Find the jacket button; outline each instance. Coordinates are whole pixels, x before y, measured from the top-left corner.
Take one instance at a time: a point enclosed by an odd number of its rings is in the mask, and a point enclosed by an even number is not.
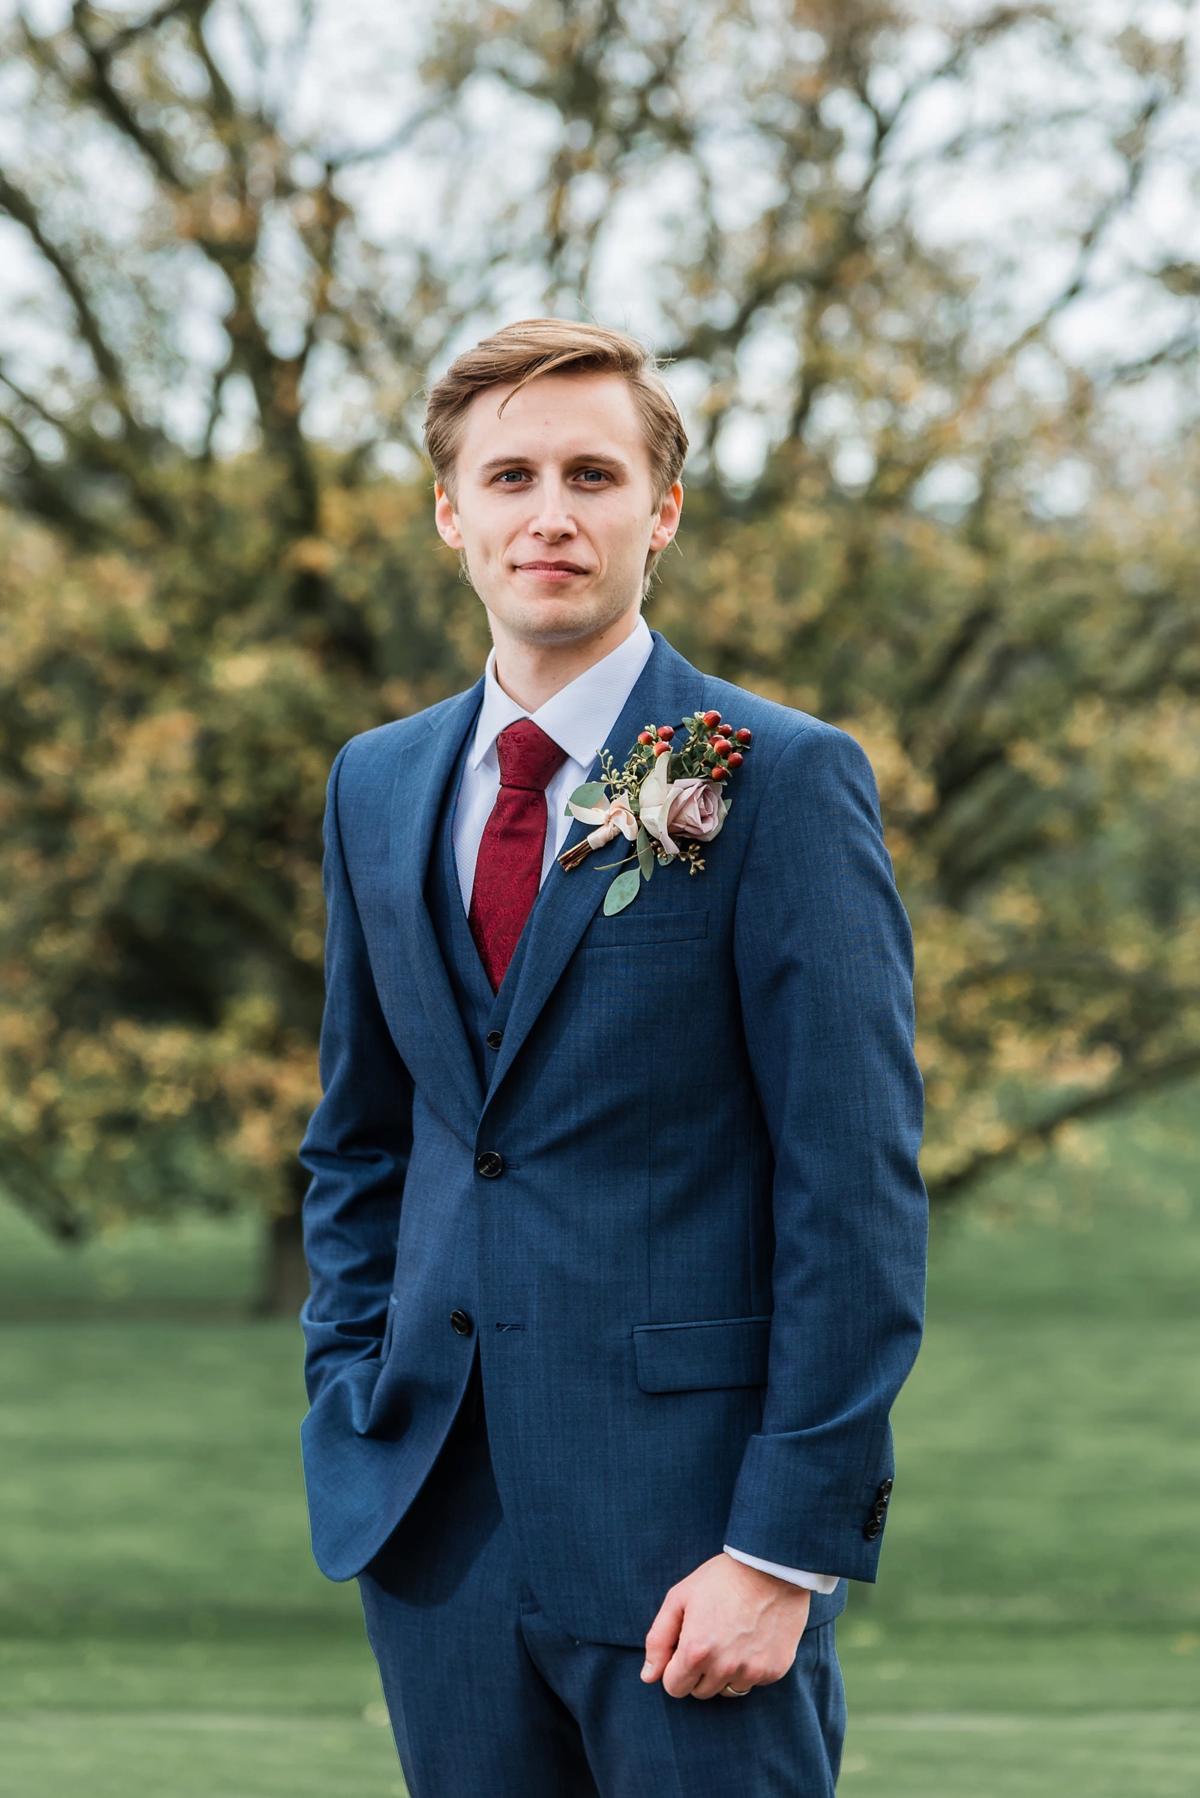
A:
[[[884,1480],[877,1489],[877,1500],[881,1500],[886,1503],[892,1491],[894,1483],[893,1479],[889,1477]]]
[[[492,1029],[487,1032],[485,1039],[486,1045],[494,1051],[498,1051],[502,1045],[503,1037],[503,1032],[498,1029]]]
[[[883,1525],[882,1520],[872,1515],[863,1526],[863,1535],[866,1540],[873,1541],[882,1533]]]
[[[483,1151],[476,1159],[476,1172],[482,1177],[489,1180],[498,1178],[504,1171],[504,1161],[502,1155],[494,1150]]]
[[[450,1320],[451,1326],[455,1333],[461,1336],[468,1336],[471,1332],[473,1327],[471,1317],[459,1308],[451,1313]]]

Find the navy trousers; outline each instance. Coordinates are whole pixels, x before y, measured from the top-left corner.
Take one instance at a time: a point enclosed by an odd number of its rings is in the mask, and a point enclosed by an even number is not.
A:
[[[575,1640],[544,1616],[517,1563],[492,1473],[477,1372],[447,1444],[412,1509],[360,1580],[369,1641],[376,1655],[410,1798],[733,1798],[750,1791],[758,1798],[833,1798],[845,1724],[845,1706],[832,1622],[805,1634],[789,1675],[740,1699],[678,1700],[640,1682],[642,1650]],[[662,1593],[648,1597],[648,1625]]]

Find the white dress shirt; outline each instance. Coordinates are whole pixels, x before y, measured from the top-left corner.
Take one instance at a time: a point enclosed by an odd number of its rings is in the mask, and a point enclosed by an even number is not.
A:
[[[454,823],[454,852],[464,908],[469,912],[480,841],[501,787],[496,737],[517,719],[530,718],[566,752],[567,760],[545,789],[549,820],[541,878],[545,879],[574,821],[566,814],[566,803],[572,792],[586,780],[596,755],[604,745],[653,649],[653,638],[643,618],[631,634],[605,657],[552,696],[536,712],[529,713],[505,692],[495,676],[495,650],[489,654],[485,672],[485,691],[472,747],[464,770]]]
[[[506,693],[495,676],[495,651],[490,652],[485,669],[485,689],[475,736],[464,770],[454,821],[453,842],[458,880],[464,909],[469,913],[477,859],[484,830],[499,793],[500,772],[495,738],[517,719],[530,718],[566,752],[567,760],[545,789],[549,820],[541,878],[545,879],[574,821],[566,814],[566,802],[576,787],[584,782],[600,749],[604,746],[653,650],[653,637],[641,617],[632,633],[603,659],[589,668],[530,714]],[[742,1563],[825,1595],[835,1590],[837,1576],[814,1574],[758,1559],[727,1544],[724,1551]]]

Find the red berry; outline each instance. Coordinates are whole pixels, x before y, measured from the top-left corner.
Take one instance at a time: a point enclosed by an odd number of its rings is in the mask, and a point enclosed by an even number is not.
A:
[[[704,714],[703,718],[703,722],[709,730],[714,729],[721,721],[721,714],[717,711],[709,711]]]
[[[658,728],[657,734],[659,739],[664,742],[670,742],[673,738],[675,729],[667,724]]]
[[[655,757],[670,753],[670,744],[667,742],[660,742],[655,745]]]
[[[653,743],[655,739],[649,731],[643,731],[638,734],[638,742],[644,745],[649,745]]]
[[[717,734],[726,737],[732,737],[733,733],[732,728],[729,724],[723,722],[717,726]]]
[[[723,764],[719,764],[711,770],[711,779],[715,782],[720,782],[725,780],[728,776],[728,770]]]
[[[752,732],[748,729],[743,728],[735,732],[736,741],[743,746],[751,744],[752,739]]]
[[[731,753],[728,759],[728,766],[731,770],[740,767],[743,763],[744,759],[743,755],[735,751]]]
[[[720,737],[714,741],[713,748],[716,752],[718,756],[727,757],[731,754],[731,745],[727,739]]]

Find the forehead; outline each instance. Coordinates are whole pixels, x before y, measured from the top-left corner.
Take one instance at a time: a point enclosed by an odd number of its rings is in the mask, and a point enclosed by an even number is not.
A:
[[[620,374],[553,374],[536,377],[517,392],[512,384],[488,388],[475,395],[466,412],[458,454],[459,466],[477,465],[501,455],[555,461],[604,452],[649,470],[649,456],[639,415],[630,386]]]

